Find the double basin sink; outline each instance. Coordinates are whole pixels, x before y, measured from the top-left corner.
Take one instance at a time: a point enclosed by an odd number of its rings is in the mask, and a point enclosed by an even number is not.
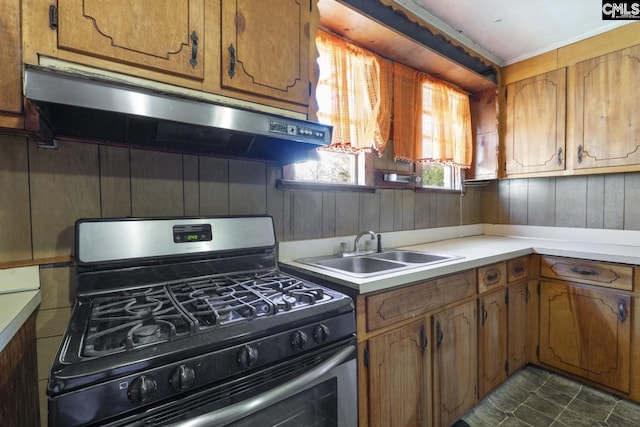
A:
[[[414,268],[422,267],[461,258],[457,256],[446,255],[407,250],[392,250],[378,253],[372,253],[356,256],[341,257],[337,256],[329,256],[301,259],[297,260],[298,262],[356,277],[367,277]]]

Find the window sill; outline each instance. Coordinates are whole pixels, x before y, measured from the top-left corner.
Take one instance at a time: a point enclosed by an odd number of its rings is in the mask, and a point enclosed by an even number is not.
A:
[[[352,184],[317,182],[286,180],[281,179],[276,181],[276,188],[283,190],[303,190],[326,191],[341,191],[354,192],[375,193],[376,187]]]

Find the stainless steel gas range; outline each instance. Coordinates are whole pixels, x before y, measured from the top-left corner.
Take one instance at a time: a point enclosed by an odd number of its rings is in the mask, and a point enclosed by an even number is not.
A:
[[[167,426],[171,425],[356,426],[357,418],[354,308],[350,297],[279,271],[273,222],[270,216],[85,219],[76,221],[77,304],[52,367],[47,390],[50,426]]]

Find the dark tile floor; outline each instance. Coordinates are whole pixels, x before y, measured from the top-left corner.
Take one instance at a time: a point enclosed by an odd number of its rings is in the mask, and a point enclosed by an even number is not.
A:
[[[640,426],[640,405],[628,401],[539,368],[528,366],[509,378],[506,382],[484,399],[472,410],[462,418],[472,427],[524,427],[528,426],[539,427],[577,427],[588,426],[601,427],[605,426],[614,427]]]

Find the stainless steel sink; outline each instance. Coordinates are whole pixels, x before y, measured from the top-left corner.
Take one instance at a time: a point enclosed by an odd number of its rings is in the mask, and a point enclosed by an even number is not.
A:
[[[451,260],[462,257],[415,251],[394,250],[386,252],[374,253],[349,257],[329,256],[301,259],[296,261],[313,266],[338,272],[347,275],[358,277],[369,277],[386,273],[421,267]]]
[[[353,273],[364,274],[375,273],[383,271],[395,269],[404,267],[403,265],[398,263],[366,256],[359,256],[357,257],[334,258],[316,261],[314,264],[320,266],[344,271]]]
[[[413,264],[426,264],[448,260],[455,257],[429,253],[413,251],[403,251],[399,250],[395,251],[376,253],[369,256],[379,259],[383,259],[396,261]]]

